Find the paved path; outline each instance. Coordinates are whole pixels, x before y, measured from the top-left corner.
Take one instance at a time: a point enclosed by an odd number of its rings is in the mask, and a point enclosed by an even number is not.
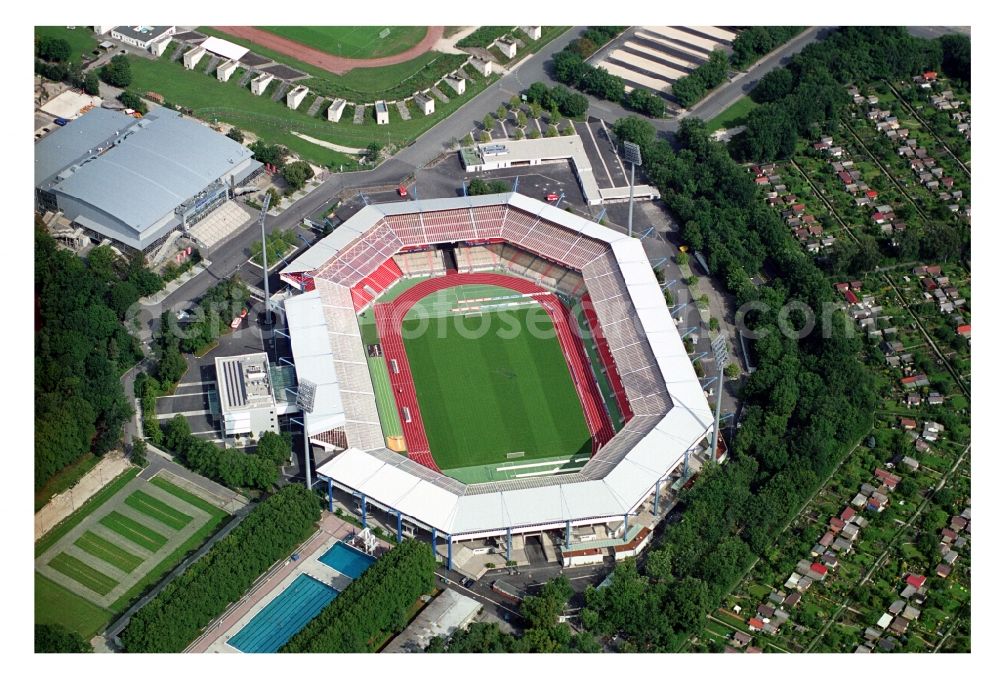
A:
[[[119,451],[112,451],[106,455],[70,489],[52,497],[46,505],[35,514],[35,537],[36,541],[71,514],[111,481],[131,467],[131,463]]]
[[[369,68],[393,65],[406,62],[431,50],[443,35],[444,27],[428,27],[427,33],[418,44],[403,52],[390,56],[367,59],[355,59],[336,56],[252,26],[213,26],[215,29],[243,39],[336,74],[341,75],[355,68]]]

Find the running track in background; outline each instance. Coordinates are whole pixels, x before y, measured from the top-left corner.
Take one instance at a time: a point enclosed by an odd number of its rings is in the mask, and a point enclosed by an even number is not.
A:
[[[247,26],[211,26],[216,30],[238,37],[338,75],[342,75],[356,68],[367,68],[387,66],[406,62],[431,50],[438,40],[443,37],[444,27],[428,27],[427,34],[418,44],[403,52],[390,56],[367,59],[357,59],[335,56],[258,28]]]
[[[428,295],[446,288],[469,284],[487,284],[507,288],[533,297],[550,316],[582,406],[588,428],[592,436],[594,453],[611,439],[614,433],[605,408],[600,402],[600,393],[588,367],[585,349],[578,335],[572,328],[575,322],[569,312],[553,294],[527,280],[494,273],[458,273],[429,279],[416,285],[405,291],[392,301],[375,305],[375,316],[381,344],[388,368],[389,376],[404,432],[409,458],[440,473],[431,453],[401,335],[401,324],[407,313],[416,303]],[[411,423],[406,423],[403,406],[410,410]],[[399,373],[393,373],[391,359],[396,359]]]

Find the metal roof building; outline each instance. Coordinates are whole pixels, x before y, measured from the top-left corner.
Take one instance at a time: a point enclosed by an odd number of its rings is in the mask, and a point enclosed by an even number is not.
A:
[[[712,412],[640,241],[537,200],[514,193],[368,205],[281,272],[286,279],[306,275],[316,289],[284,301],[298,378],[317,384],[315,405],[304,415],[304,427],[310,440],[336,430],[344,449],[316,469],[333,486],[353,494],[406,522],[452,542],[500,535],[625,520],[682,464],[686,453],[702,443],[713,426]],[[581,272],[634,414],[612,440],[598,450],[579,473],[466,484],[386,449],[350,289],[401,249],[451,242],[495,241],[499,239]]]
[[[260,168],[249,149],[200,123],[165,108],[156,108],[140,120],[116,111],[96,108],[37,142],[35,149],[36,206],[41,209],[57,209],[86,229],[137,250],[148,250],[179,225],[191,223],[228,195],[228,184],[244,181]]]

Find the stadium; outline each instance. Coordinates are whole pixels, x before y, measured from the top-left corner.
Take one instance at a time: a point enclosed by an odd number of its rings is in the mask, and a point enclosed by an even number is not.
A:
[[[685,464],[705,459],[713,421],[710,408],[640,241],[516,192],[494,195],[368,205],[284,269],[281,278],[303,292],[284,301],[306,437],[318,455],[316,475],[327,484],[331,511],[338,502],[366,525],[373,519],[402,535],[429,539],[442,559],[467,571],[488,560],[522,561],[529,537],[547,559],[569,565],[634,555],[645,541],[662,500],[671,499],[686,481]]]

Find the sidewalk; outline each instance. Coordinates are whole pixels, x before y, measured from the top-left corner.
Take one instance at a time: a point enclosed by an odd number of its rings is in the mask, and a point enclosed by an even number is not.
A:
[[[181,275],[176,279],[170,282],[160,291],[155,294],[140,299],[139,303],[147,307],[154,306],[159,304],[179,288],[193,279],[207,269],[211,264],[211,260],[204,259],[189,270]]]

